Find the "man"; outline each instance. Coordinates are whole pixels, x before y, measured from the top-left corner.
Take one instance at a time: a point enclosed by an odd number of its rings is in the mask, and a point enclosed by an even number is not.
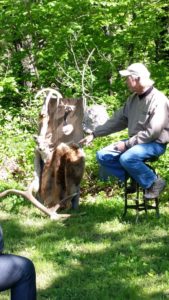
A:
[[[36,280],[35,269],[33,264],[32,261],[24,257],[14,255],[10,254],[4,254],[3,251],[4,244],[3,240],[3,236],[1,226],[0,228],[0,292],[6,290],[10,289],[11,291],[11,300],[36,300]]]
[[[145,191],[145,197],[151,199],[159,196],[166,184],[164,180],[156,175],[145,163],[145,160],[162,155],[166,149],[166,145],[169,141],[169,103],[167,97],[153,86],[153,82],[150,78],[150,73],[146,67],[146,66],[141,63],[133,63],[125,70],[119,72],[122,77],[126,77],[126,82],[129,89],[132,93],[123,107],[116,112],[111,118],[102,125],[97,127],[93,132],[84,139],[84,143],[89,144],[94,138],[108,135],[119,131],[128,128],[128,132],[129,138],[111,145],[97,152],[97,159],[100,165],[101,173],[104,179],[110,175],[116,175],[120,180],[124,181],[125,175],[125,170]]]

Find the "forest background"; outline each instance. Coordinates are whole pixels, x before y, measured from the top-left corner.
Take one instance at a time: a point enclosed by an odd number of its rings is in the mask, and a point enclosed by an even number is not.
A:
[[[58,89],[64,97],[86,99],[88,106],[96,103],[105,105],[110,115],[125,102],[129,93],[124,82],[120,77],[118,71],[126,67],[132,62],[142,62],[146,64],[152,75],[156,87],[169,96],[169,6],[168,1],[160,0],[112,0],[106,1],[96,0],[59,0],[55,1],[43,0],[0,0],[0,117],[0,190],[10,187],[25,188],[31,181],[33,177],[33,165],[35,144],[33,136],[38,130],[38,117],[42,103],[40,99],[35,100],[36,92],[42,88],[50,87]],[[125,136],[125,131],[120,134],[95,140],[91,147],[86,147],[86,169],[82,187],[82,195],[89,195],[92,190],[92,195],[105,188],[107,194],[107,186],[99,182],[95,158],[96,150],[114,140],[118,140],[121,136]],[[4,200],[2,207],[8,213],[17,215],[18,205],[24,206],[24,202],[18,197],[11,195],[8,204]],[[169,178],[168,151],[156,165],[159,172],[167,181]],[[109,205],[103,201],[98,200],[98,206],[101,205],[100,210],[105,210],[105,216],[109,216]],[[67,288],[68,298],[62,294],[59,299],[68,299],[71,291]],[[73,299],[89,299],[77,294]],[[95,298],[93,293],[90,299],[100,299],[95,290]],[[122,290],[121,300],[125,298],[126,290]],[[119,194],[119,187],[115,185],[115,193]],[[163,196],[164,202],[167,197],[167,191]],[[150,271],[150,278],[156,275]],[[167,273],[166,287],[168,283],[169,276]],[[97,207],[97,212],[93,211],[96,216],[100,207]],[[119,206],[113,208],[119,212]],[[60,258],[64,263],[65,256]],[[12,242],[15,240],[16,236],[13,232],[14,236]],[[114,295],[113,299],[120,299]],[[108,295],[106,299],[112,299]],[[51,224],[49,228],[51,233]],[[56,297],[48,299],[57,299]]]
[[[103,1],[95,1],[91,0],[75,1],[16,0],[15,2],[8,0],[0,0],[0,6],[1,11],[0,20],[1,35],[0,40],[0,124],[1,134],[0,138],[1,164],[7,166],[7,158],[15,157],[18,164],[18,171],[13,171],[15,179],[30,179],[35,146],[32,136],[38,129],[38,116],[41,106],[40,100],[35,100],[35,94],[40,88],[51,87],[56,88],[66,97],[86,99],[88,105],[96,103],[105,105],[110,115],[127,100],[128,92],[125,83],[120,77],[118,71],[126,67],[133,62],[144,62],[150,70],[156,86],[167,95],[169,94],[169,76],[168,72],[169,62],[169,5],[165,0],[137,1],[133,0]],[[99,147],[100,143],[93,147],[93,152]]]

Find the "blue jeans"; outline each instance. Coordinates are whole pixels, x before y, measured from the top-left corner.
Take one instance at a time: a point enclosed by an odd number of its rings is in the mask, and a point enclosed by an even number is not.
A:
[[[96,155],[98,163],[100,164],[100,179],[105,180],[110,176],[115,176],[121,181],[125,181],[125,172],[127,172],[142,188],[146,189],[150,187],[156,179],[157,177],[155,174],[144,162],[147,159],[149,159],[155,156],[157,157],[161,155],[165,152],[166,148],[166,144],[163,144],[155,142],[149,142],[151,143],[140,144],[136,145],[122,153],[120,153],[114,150],[114,144],[110,145],[98,151]]]
[[[36,300],[36,280],[35,269],[33,264],[32,261],[24,257],[8,254],[1,254],[0,257],[0,291],[2,291],[10,289],[11,291],[11,300]]]

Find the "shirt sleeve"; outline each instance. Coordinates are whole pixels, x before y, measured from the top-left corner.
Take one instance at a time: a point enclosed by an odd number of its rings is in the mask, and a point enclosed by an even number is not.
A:
[[[3,232],[1,226],[0,227],[0,252],[1,254],[4,248],[3,234]]]
[[[157,140],[161,133],[163,129],[167,126],[168,118],[168,105],[166,101],[165,100],[163,101],[157,101],[155,106],[151,112],[149,116],[146,124],[146,128],[145,128],[137,133],[137,134],[128,139],[126,143],[127,148],[129,148],[137,144],[148,143]]]
[[[95,137],[99,137],[109,135],[109,134],[117,132],[127,128],[128,124],[128,119],[126,115],[126,105],[123,106],[125,107],[123,107],[116,112],[114,114],[111,118],[107,120],[104,124],[97,127],[96,128],[93,133]]]

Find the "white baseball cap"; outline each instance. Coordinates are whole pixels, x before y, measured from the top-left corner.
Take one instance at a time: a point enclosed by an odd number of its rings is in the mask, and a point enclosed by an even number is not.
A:
[[[150,73],[146,67],[141,63],[135,63],[131,64],[126,70],[123,70],[119,71],[119,72],[122,77],[128,76],[132,76],[133,75],[140,78],[148,78],[150,77]]]

